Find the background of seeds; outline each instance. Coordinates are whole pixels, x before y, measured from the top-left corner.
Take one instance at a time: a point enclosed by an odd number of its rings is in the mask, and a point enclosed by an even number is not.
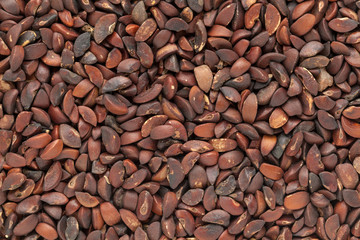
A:
[[[355,239],[360,236],[360,122],[360,32],[359,27],[360,1],[352,0],[337,1],[319,0],[294,1],[276,0],[165,0],[130,1],[126,0],[1,0],[0,7],[0,236],[13,239],[151,239],[257,239]]]

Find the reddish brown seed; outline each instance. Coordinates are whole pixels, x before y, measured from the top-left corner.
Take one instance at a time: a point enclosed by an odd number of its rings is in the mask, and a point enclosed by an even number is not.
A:
[[[111,154],[116,154],[119,152],[121,144],[121,140],[117,132],[113,129],[107,126],[102,126],[101,129],[102,142],[104,143],[106,151]]]
[[[269,121],[270,127],[275,128],[279,128],[285,125],[287,122],[289,118],[285,112],[280,108],[276,108],[271,114],[269,118]]]
[[[300,191],[289,195],[284,198],[284,205],[287,209],[292,210],[296,210],[304,208],[309,202],[310,200],[309,193],[308,193],[304,191]]]
[[[348,163],[344,163],[336,166],[335,170],[337,174],[338,177],[345,188],[347,188],[354,189],[357,185],[359,181],[359,177],[355,169],[352,164]]]
[[[86,192],[75,192],[76,199],[80,202],[79,203],[85,207],[91,208],[96,207],[99,203],[98,199],[95,197]]]
[[[121,186],[125,189],[131,189],[136,187],[141,184],[144,180],[146,176],[147,173],[145,169],[140,169],[134,173],[129,177],[126,179],[125,180],[123,185]]]
[[[165,27],[167,29],[171,31],[179,32],[182,31],[186,31],[189,27],[189,26],[183,19],[175,17],[173,17],[166,22]]]
[[[220,168],[223,169],[228,169],[233,167],[239,164],[243,160],[244,154],[240,151],[235,150],[222,154],[219,158],[218,163]]]
[[[230,73],[231,77],[238,77],[245,73],[250,68],[251,64],[249,61],[242,57],[243,58],[239,58],[232,66],[230,70]]]
[[[26,165],[26,159],[22,156],[18,154],[10,152],[5,155],[5,160],[8,165],[15,168],[16,167],[25,167]]]
[[[332,19],[329,23],[329,28],[330,28],[335,31],[338,32],[342,33],[349,32],[355,29],[359,24],[358,22],[354,20],[347,17],[342,17],[344,18],[336,18]]]
[[[218,239],[218,238],[221,234],[223,231],[223,227],[219,225],[212,224],[208,224],[199,227],[194,231],[194,235],[197,239],[202,240],[213,240]]]
[[[258,3],[254,4],[251,4],[251,6],[246,12],[244,16],[244,20],[245,26],[247,29],[251,29],[255,24],[256,20],[258,20],[260,13],[260,9],[261,11],[262,4]]]
[[[29,147],[40,149],[45,147],[46,145],[50,143],[51,139],[51,136],[47,133],[43,133],[39,134],[30,138],[23,143]]]
[[[162,126],[157,126],[155,127],[151,130],[150,137],[155,140],[165,139],[166,138],[170,137],[174,135],[175,131],[174,127],[173,127],[170,125],[160,125]]]
[[[281,179],[284,173],[282,169],[280,167],[266,163],[262,163],[260,166],[260,172],[266,177],[273,180],[277,180]]]
[[[253,93],[251,93],[245,100],[243,103],[241,113],[242,111],[242,116],[244,121],[251,124],[252,123],[254,122],[257,114],[258,105],[258,101],[256,95]]]
[[[57,239],[58,237],[58,235],[56,229],[52,226],[46,223],[40,222],[35,229],[36,232],[41,236],[46,239]]]
[[[345,132],[349,135],[353,137],[358,138],[360,137],[359,128],[360,130],[360,124],[356,122],[350,120],[343,116],[341,118],[341,124]]]
[[[73,148],[80,148],[81,144],[81,141],[79,132],[74,128],[69,125],[65,124],[61,124],[59,130],[59,135],[65,145],[66,145]]]
[[[137,227],[141,226],[141,224],[139,220],[137,218],[135,214],[130,211],[126,209],[121,209],[119,210],[121,218],[121,219],[130,230],[134,232],[135,231]]]
[[[265,223],[265,221],[261,220],[254,220],[250,222],[245,226],[244,232],[244,236],[247,238],[249,238],[257,233],[261,230]]]
[[[265,17],[265,27],[269,35],[271,35],[275,33],[278,28],[280,24],[281,18],[281,16],[279,12],[275,6],[271,4],[268,4],[266,8]]]
[[[44,178],[44,182],[43,189],[45,191],[49,191],[55,188],[60,182],[62,178],[62,168],[60,163],[58,162],[54,162],[48,170]]]
[[[120,222],[121,217],[118,211],[115,207],[114,205],[109,202],[105,202],[100,204],[100,210],[102,217],[107,225],[112,226]]]
[[[291,32],[298,36],[302,36],[309,32],[313,27],[315,23],[315,17],[313,14],[309,14],[307,13],[302,16],[293,23],[290,28]]]
[[[42,152],[40,156],[42,159],[46,160],[50,160],[56,157],[60,154],[63,149],[63,141],[60,139],[58,139],[48,144]]]

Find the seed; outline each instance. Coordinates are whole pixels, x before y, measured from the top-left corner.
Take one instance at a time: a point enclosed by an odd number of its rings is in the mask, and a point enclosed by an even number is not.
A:
[[[58,238],[58,235],[55,229],[50,225],[46,223],[39,223],[35,229],[36,232],[41,236],[47,239],[54,239]]]
[[[95,25],[94,30],[94,38],[97,44],[98,43],[99,44],[100,43],[108,36],[112,34],[115,28],[117,18],[115,14],[107,14],[99,18]]]
[[[309,202],[310,200],[308,192],[300,191],[293,194],[291,194],[285,197],[284,202],[284,206],[288,209],[292,210],[296,210],[304,208]]]

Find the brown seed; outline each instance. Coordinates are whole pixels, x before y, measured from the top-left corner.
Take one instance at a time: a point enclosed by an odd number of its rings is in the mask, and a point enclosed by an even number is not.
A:
[[[194,70],[195,77],[197,81],[198,85],[200,89],[207,93],[210,89],[212,84],[213,78],[213,76],[210,68],[206,65],[200,65],[202,66],[195,67]]]
[[[220,156],[218,162],[220,169],[228,169],[238,165],[239,164],[240,164],[244,157],[244,154],[240,151],[235,150],[223,154]]]
[[[18,167],[25,167],[26,165],[26,159],[22,156],[18,154],[10,152],[5,155],[5,160],[8,165],[15,168]]]
[[[357,190],[345,189],[342,192],[343,197],[346,204],[347,204],[351,207],[358,208],[360,205],[360,194]]]
[[[107,126],[102,126],[101,129],[102,142],[104,143],[106,151],[111,154],[116,154],[119,152],[121,144],[121,140],[117,132],[113,129]]]
[[[35,44],[31,44],[24,47],[24,60],[32,60],[40,58],[46,54],[47,50],[47,48],[45,44],[43,43],[33,43]]]
[[[25,175],[21,173],[18,173],[14,172],[16,173],[11,173],[7,175],[3,181],[2,186],[2,191],[13,190],[18,188],[25,182],[26,178],[26,176]]]
[[[75,129],[69,125],[65,124],[61,124],[59,130],[59,135],[65,145],[66,145],[73,148],[80,148],[81,144],[81,141],[79,132]]]
[[[117,209],[109,202],[105,202],[100,204],[100,209],[102,217],[107,225],[112,226],[120,222],[121,217]]]
[[[256,95],[253,93],[252,93],[244,100],[242,108],[242,116],[244,121],[251,124],[252,123],[254,122],[257,114],[258,105],[258,101]]]
[[[52,142],[49,143],[45,148],[40,155],[41,158],[45,160],[50,160],[56,157],[60,154],[63,149],[63,142],[61,139],[57,139]]]
[[[41,222],[36,226],[35,231],[41,236],[46,239],[57,239],[58,237],[57,230],[56,232],[55,228],[50,225],[46,223]]]
[[[121,209],[119,210],[120,214],[122,220],[125,224],[131,231],[135,232],[135,231],[141,224],[139,220],[137,218],[135,214],[130,211],[126,209]]]
[[[344,116],[345,117],[349,119],[355,120],[359,118],[360,118],[360,108],[355,106],[350,106],[345,109],[344,110],[342,113]]]
[[[49,192],[44,194],[43,194],[40,199],[42,201],[50,205],[65,205],[69,200],[63,193],[57,192]]]
[[[86,192],[75,192],[76,199],[80,202],[79,203],[85,207],[91,208],[96,207],[99,203],[98,199],[95,197]]]
[[[245,26],[247,29],[252,29],[255,24],[256,20],[258,20],[260,13],[260,9],[261,11],[262,4],[258,3],[254,3],[256,4],[251,4],[251,6],[246,12],[244,16],[244,20]]]
[[[171,188],[174,189],[184,180],[185,176],[184,171],[182,167],[180,162],[178,160],[171,158],[169,158],[168,161],[168,173],[167,178],[169,182]]]
[[[56,163],[53,163],[47,172],[44,178],[44,182],[43,189],[45,191],[49,191],[55,188],[60,182],[62,178],[62,168],[60,163],[58,162],[54,162]]]
[[[357,27],[359,23],[356,21],[347,17],[342,17],[344,18],[336,18],[332,19],[329,23],[329,28],[337,32],[343,33],[352,31],[353,30]]]
[[[38,224],[38,216],[34,214],[31,214],[20,221],[15,227],[13,231],[15,236],[23,236],[27,235],[33,231]]]
[[[279,128],[286,124],[289,118],[284,111],[280,108],[276,108],[271,114],[269,118],[269,121],[270,127],[275,128]]]
[[[244,232],[244,236],[247,238],[249,238],[257,233],[261,230],[265,223],[265,221],[261,220],[254,220],[250,222],[245,226]]]
[[[154,19],[150,18],[143,21],[143,22],[140,26],[140,27],[136,32],[135,37],[135,41],[145,41],[150,38],[153,33],[154,33],[157,27],[157,25]]]
[[[137,48],[136,52],[139,58],[140,58],[140,62],[144,67],[149,68],[153,65],[154,57],[152,50],[149,45],[148,45],[144,42],[138,42],[137,44]]]
[[[225,226],[225,227],[229,225],[230,221],[230,214],[223,210],[218,209],[208,212],[202,219],[202,221],[210,223],[217,224]]]
[[[307,192],[303,191],[300,191],[289,195],[285,197],[284,201],[284,205],[287,209],[292,210],[296,210],[304,208],[309,202],[310,200],[309,194]]]
[[[356,122],[350,120],[342,116],[341,119],[341,124],[345,132],[349,135],[353,137],[358,138],[360,137],[359,128],[360,130],[360,124]]]
[[[352,165],[348,163],[344,163],[336,166],[335,170],[339,179],[346,189],[347,188],[354,189],[357,185],[359,181],[359,179],[358,175],[356,171]]]
[[[280,25],[281,17],[279,12],[275,6],[271,4],[268,4],[266,8],[265,17],[265,27],[269,35],[271,35],[275,33],[279,26]]]
[[[129,178],[125,179],[124,184],[121,186],[125,189],[131,189],[136,187],[142,183],[145,180],[146,176],[147,173],[145,169],[141,169],[132,174]]]
[[[14,71],[18,70],[21,65],[22,65],[24,58],[25,54],[24,49],[22,46],[16,45],[12,50],[9,61],[10,67],[11,70]]]
[[[246,58],[241,57],[233,64],[230,70],[230,73],[231,77],[238,77],[248,71],[251,65],[251,63],[245,59]]]
[[[94,30],[94,38],[97,44],[98,43],[99,44],[100,43],[108,36],[112,34],[115,28],[117,20],[117,18],[115,14],[107,14],[99,18],[95,25]]]
[[[50,143],[51,139],[51,136],[47,133],[43,133],[39,134],[30,138],[24,142],[26,146],[39,149],[46,147],[45,146]]]
[[[266,163],[262,163],[260,166],[260,172],[266,177],[273,180],[277,180],[281,179],[284,173],[282,169],[280,167]]]
[[[302,36],[309,32],[313,27],[315,23],[315,17],[313,14],[309,14],[307,13],[302,16],[293,23],[290,28],[291,32],[298,36]]]
[[[78,36],[74,43],[74,56],[77,57],[83,56],[85,53],[90,47],[90,40],[91,34],[87,32],[85,32]]]
[[[155,140],[165,139],[166,138],[170,137],[174,135],[175,131],[174,127],[173,127],[170,125],[160,125],[155,127],[151,130],[150,137]]]
[[[183,19],[175,17],[173,17],[166,22],[165,27],[167,29],[171,31],[179,32],[182,31],[186,31],[189,27],[189,26]]]
[[[317,41],[310,41],[303,46],[300,51],[300,56],[305,58],[310,57],[312,57],[318,54],[324,49],[324,45]]]
[[[218,239],[218,238],[224,230],[222,226],[214,224],[208,224],[199,227],[194,231],[194,235],[197,239],[202,240],[213,240]]]

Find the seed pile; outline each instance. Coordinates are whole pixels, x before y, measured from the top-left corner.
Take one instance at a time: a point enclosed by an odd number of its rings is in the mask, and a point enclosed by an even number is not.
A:
[[[274,0],[98,0],[2,0],[0,7],[0,237],[9,239],[120,240],[197,239],[201,240],[280,239],[309,239],[346,240],[360,238],[360,26],[360,0],[300,0],[296,1]]]

